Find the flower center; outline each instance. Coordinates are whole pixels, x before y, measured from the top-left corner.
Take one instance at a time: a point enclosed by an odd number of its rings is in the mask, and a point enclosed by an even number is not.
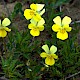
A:
[[[53,56],[49,54],[47,57],[50,59],[53,59]]]
[[[34,31],[37,31],[39,29],[36,27],[35,26]]]
[[[30,15],[34,15],[34,11],[30,11]]]
[[[65,29],[64,28],[59,31],[63,34],[65,33]]]

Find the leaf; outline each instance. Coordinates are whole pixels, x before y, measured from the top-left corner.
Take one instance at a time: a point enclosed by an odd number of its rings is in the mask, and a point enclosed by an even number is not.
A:
[[[71,0],[58,0],[55,5],[57,7],[61,5],[70,1]]]
[[[16,68],[15,67],[17,60],[12,60],[10,64],[11,64],[9,68],[10,71],[12,71]]]
[[[2,56],[1,55],[2,66],[4,66],[5,62]]]
[[[14,7],[14,11],[16,12],[20,10],[22,10],[22,4],[21,3],[17,3]]]
[[[15,75],[18,77],[22,77],[22,75],[17,71],[15,71],[14,74]]]
[[[16,68],[18,68],[24,66],[24,64],[20,64],[15,67]]]

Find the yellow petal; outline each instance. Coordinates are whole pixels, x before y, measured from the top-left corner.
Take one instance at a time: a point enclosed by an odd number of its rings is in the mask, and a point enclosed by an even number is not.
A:
[[[33,3],[30,5],[30,7],[31,9],[36,11],[37,9],[37,5]]]
[[[71,22],[71,18],[67,16],[65,16],[62,20],[62,25],[69,25]]]
[[[31,19],[34,15],[34,11],[30,9],[26,9],[24,12],[24,15],[27,20]]]
[[[41,10],[39,14],[42,15],[45,13],[45,9],[42,10],[42,12]]]
[[[36,4],[37,6],[37,11],[38,11],[42,10],[45,5],[43,4]]]
[[[64,40],[68,38],[68,32],[67,34],[66,30],[64,34],[59,31],[58,33],[57,31],[57,38],[58,38],[62,40]]]
[[[33,19],[36,21],[40,21],[42,19],[40,15],[37,13],[33,16]]]
[[[5,30],[1,29],[0,30],[0,37],[6,37],[7,33]]]
[[[51,55],[52,55],[54,59],[58,59],[58,56],[57,55],[52,53]]]
[[[60,26],[61,26],[61,20],[60,16],[57,16],[57,17],[53,19],[54,23]]]
[[[38,23],[37,26],[39,26],[44,25],[45,21],[42,17],[41,19]]]
[[[46,53],[49,53],[49,49],[48,45],[43,45],[42,48]]]
[[[35,25],[31,23],[28,25],[29,30],[30,29],[34,29],[34,27]]]
[[[36,22],[33,18],[30,20],[31,23],[36,25],[37,24],[37,20]]]
[[[43,58],[47,57],[47,53],[43,52],[39,55]]]
[[[60,31],[60,28],[62,28],[58,25],[55,24],[52,26],[52,30],[56,32]]]
[[[55,64],[55,60],[52,58],[47,57],[45,60],[45,62],[46,64],[51,66]]]
[[[34,36],[39,36],[40,35],[40,31],[37,29],[32,29],[30,32],[31,35]]]
[[[39,30],[42,31],[44,30],[44,26],[38,26]]]
[[[11,21],[7,18],[5,18],[2,22],[2,26],[4,26],[5,27],[10,25]]]
[[[7,27],[4,27],[5,30],[9,32],[12,30]]]
[[[53,45],[50,47],[50,53],[55,53],[57,51],[57,47]]]
[[[66,31],[69,32],[73,29],[70,27],[68,26],[70,25],[65,25],[63,26]]]

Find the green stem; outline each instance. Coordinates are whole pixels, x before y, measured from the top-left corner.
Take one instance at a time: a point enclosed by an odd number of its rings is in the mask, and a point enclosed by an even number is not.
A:
[[[34,38],[33,36],[32,41],[29,45],[29,47],[31,47],[34,41],[35,36]]]
[[[3,39],[3,46],[6,54],[7,51],[6,46],[6,44],[4,38]]]

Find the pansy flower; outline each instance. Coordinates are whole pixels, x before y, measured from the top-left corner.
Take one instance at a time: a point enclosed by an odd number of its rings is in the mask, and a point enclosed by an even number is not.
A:
[[[40,35],[40,31],[43,31],[44,30],[44,26],[43,26],[45,22],[43,18],[40,18],[42,19],[38,22],[37,22],[33,20],[31,22],[28,26],[29,29],[31,29],[30,32],[31,35],[35,37],[35,36],[39,36]]]
[[[39,55],[43,58],[46,58],[45,61],[46,64],[51,66],[55,64],[55,59],[57,59],[59,57],[55,54],[53,54],[57,51],[57,47],[53,45],[50,47],[50,51],[48,45],[43,45],[42,48],[45,52],[43,52]]]
[[[45,4],[36,4],[32,3],[30,6],[31,9],[25,9],[24,14],[25,18],[28,20],[33,18],[34,20],[39,21],[41,19],[41,15],[45,12],[45,9],[43,9],[44,5]]]
[[[60,16],[57,16],[57,17],[53,19],[53,20],[55,24],[53,24],[52,29],[54,32],[57,32],[57,38],[62,39],[60,40],[64,40],[68,38],[68,33],[66,32],[70,32],[72,29],[73,28],[69,27],[69,25],[71,22],[71,18],[67,16],[65,16],[62,20],[62,22]]]
[[[0,19],[0,37],[6,37],[7,33],[7,31],[10,32],[12,30],[5,26],[9,26],[11,22],[10,21],[8,18],[5,18],[2,22],[2,24]]]

